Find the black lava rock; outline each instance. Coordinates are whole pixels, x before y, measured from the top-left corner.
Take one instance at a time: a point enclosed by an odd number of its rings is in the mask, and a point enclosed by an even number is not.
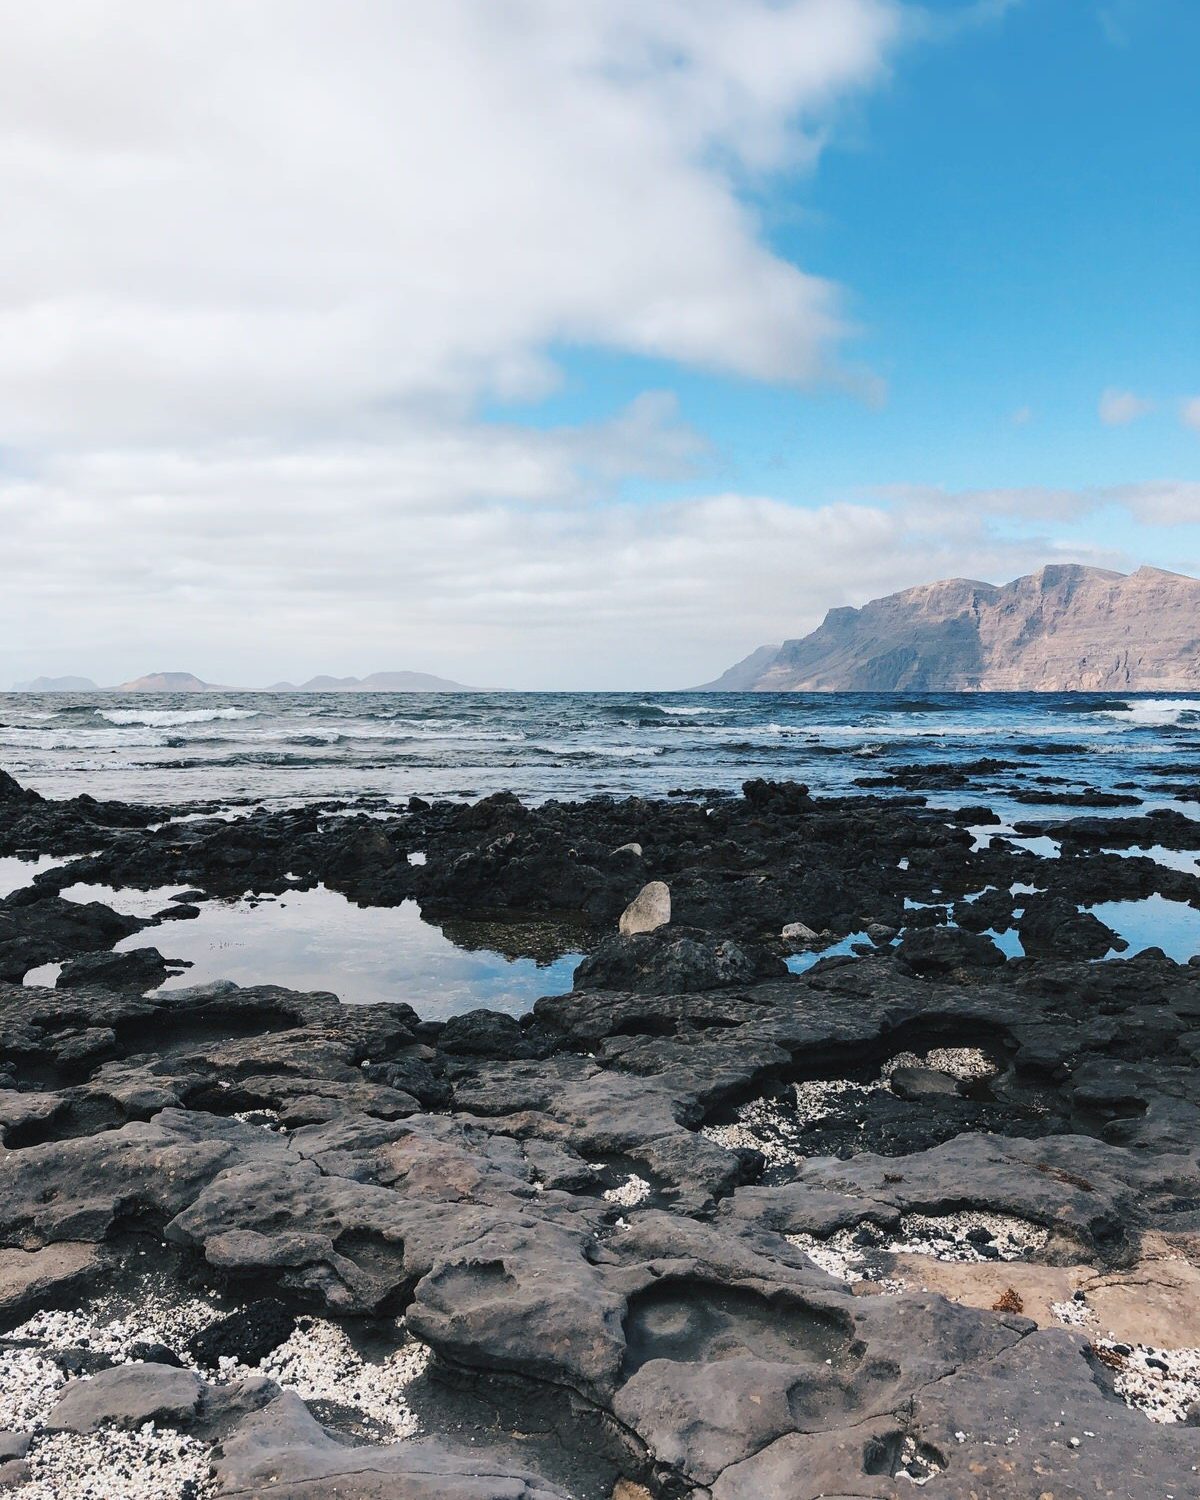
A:
[[[290,1336],[295,1327],[295,1317],[281,1301],[268,1298],[253,1302],[245,1308],[230,1314],[194,1335],[187,1345],[188,1352],[199,1365],[215,1369],[223,1357],[231,1357],[248,1366],[256,1365]]]

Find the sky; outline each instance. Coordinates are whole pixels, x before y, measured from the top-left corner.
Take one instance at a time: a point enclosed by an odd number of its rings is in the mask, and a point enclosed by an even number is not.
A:
[[[1200,573],[1200,12],[1195,0],[374,0],[59,0],[47,7],[0,1],[0,682],[75,672],[106,684],[165,669],[238,685],[409,668],[502,688],[676,688],[706,681],[759,645],[806,633],[829,609],[954,574],[1001,582],[1055,560]]]

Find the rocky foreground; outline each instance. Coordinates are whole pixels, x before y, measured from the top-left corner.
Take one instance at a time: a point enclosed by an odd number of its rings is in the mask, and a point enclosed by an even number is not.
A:
[[[998,833],[985,805],[935,812],[917,795],[816,801],[795,784],[749,783],[743,795],[524,807],[511,798],[360,811],[332,806],[217,820],[195,810],[42,800],[0,775],[0,856],[61,856],[0,904],[0,1474],[15,1497],[387,1497],[391,1500],[814,1500],[818,1497],[1190,1497],[1200,1490],[1200,971],[1153,952],[1103,962],[1121,941],[1080,906],[1156,894],[1200,906],[1197,877],[1118,849],[1196,847],[1196,826],[1176,814],[1081,816],[1053,829],[1062,857],[1045,861]],[[426,917],[449,925],[483,913],[510,921],[514,952],[532,918],[590,934],[575,988],[518,1019],[484,1011],[433,1024],[406,1005],[356,1007],[333,995],[217,985],[150,994],[168,968],[172,930],[204,901],[319,882],[366,905],[418,900]],[[78,882],[187,892],[148,922],[57,894]],[[788,952],[825,949],[854,933],[856,950],[789,973]],[[988,933],[1016,930],[1028,957],[1007,961]],[[56,989],[23,986],[25,973],[61,962]],[[114,955],[113,944],[145,928],[145,948]]]

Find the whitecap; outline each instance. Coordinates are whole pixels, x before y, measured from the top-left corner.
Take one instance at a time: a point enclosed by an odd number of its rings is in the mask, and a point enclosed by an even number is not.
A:
[[[232,707],[221,707],[190,710],[112,709],[95,709],[96,715],[116,725],[143,725],[153,727],[167,727],[224,720],[243,720],[259,716],[259,711]]]
[[[1099,716],[1115,720],[1134,728],[1166,727],[1180,723],[1185,715],[1200,715],[1200,699],[1147,699],[1132,702],[1118,709],[1103,709]]]

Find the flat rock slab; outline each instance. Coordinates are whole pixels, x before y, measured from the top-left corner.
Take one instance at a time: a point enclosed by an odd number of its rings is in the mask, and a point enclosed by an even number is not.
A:
[[[10,1320],[43,1307],[58,1305],[100,1274],[106,1259],[103,1250],[96,1244],[60,1242],[32,1251],[13,1248],[0,1248],[0,1316]]]
[[[88,1433],[110,1426],[135,1429],[148,1421],[177,1428],[190,1426],[198,1415],[204,1383],[194,1372],[168,1365],[133,1363],[108,1369],[68,1383],[45,1424],[50,1431]]]

